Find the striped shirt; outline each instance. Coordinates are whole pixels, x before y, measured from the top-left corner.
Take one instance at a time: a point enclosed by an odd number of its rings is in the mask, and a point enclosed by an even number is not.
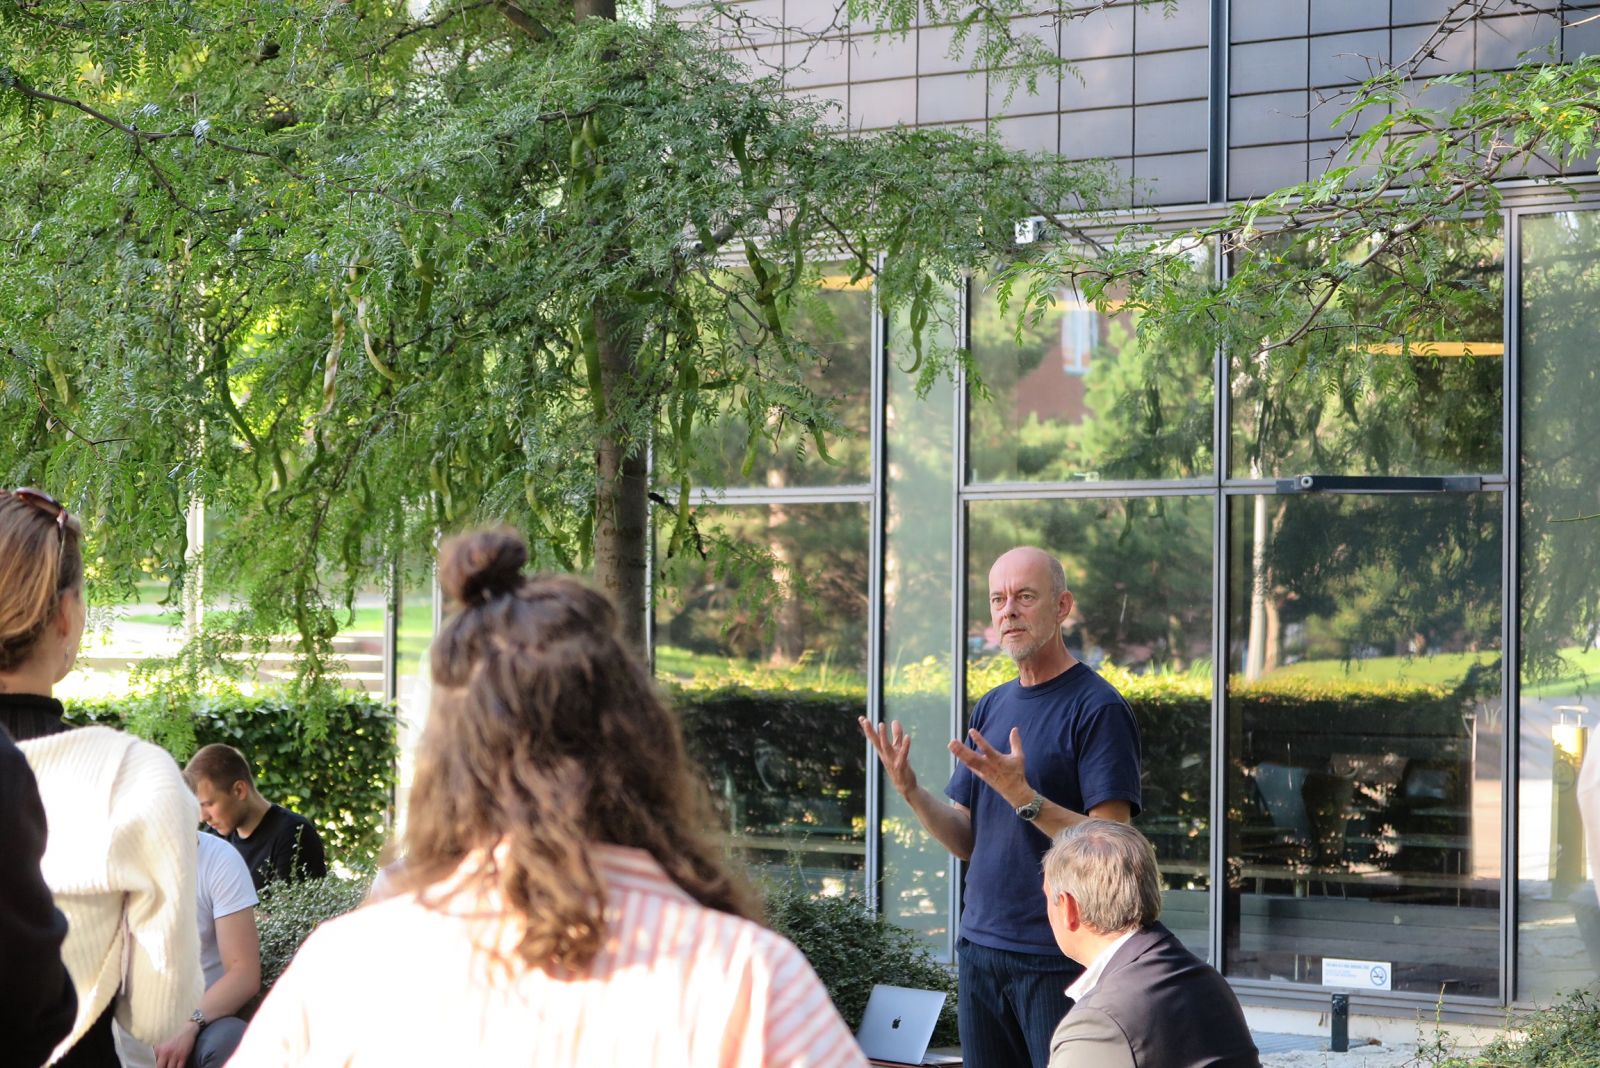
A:
[[[865,1066],[865,1059],[806,960],[792,944],[758,924],[698,905],[643,851],[604,846],[595,849],[595,863],[606,885],[606,944],[586,972],[574,978],[520,965],[509,972],[485,948],[503,952],[515,946],[521,931],[488,896],[458,891],[439,903],[422,904],[409,893],[325,923],[309,938],[254,1018],[230,1068],[285,1066],[519,1065],[725,1068]]]

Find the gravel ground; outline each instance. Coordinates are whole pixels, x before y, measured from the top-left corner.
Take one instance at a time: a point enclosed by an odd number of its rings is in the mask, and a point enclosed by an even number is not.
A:
[[[1413,1063],[1417,1052],[1415,1046],[1405,1045],[1388,1046],[1378,1045],[1363,1045],[1344,1053],[1333,1053],[1325,1051],[1297,1051],[1270,1053],[1262,1056],[1262,1068],[1399,1068]]]

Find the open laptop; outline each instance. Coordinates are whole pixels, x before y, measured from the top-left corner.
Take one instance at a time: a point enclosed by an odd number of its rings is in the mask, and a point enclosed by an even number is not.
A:
[[[879,984],[873,988],[856,1036],[863,1053],[874,1062],[916,1066],[960,1064],[960,1057],[928,1053],[928,1047],[946,999],[944,992],[898,987]]]

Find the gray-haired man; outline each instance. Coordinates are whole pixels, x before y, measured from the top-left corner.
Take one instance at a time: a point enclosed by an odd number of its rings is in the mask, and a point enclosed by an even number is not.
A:
[[[1091,1065],[1110,1068],[1259,1068],[1259,1056],[1235,995],[1219,973],[1189,952],[1157,919],[1161,908],[1161,888],[1155,853],[1147,839],[1130,825],[1092,818],[1064,830],[1043,859],[1048,918],[1062,952],[1085,966],[1085,972],[1066,992],[1075,1002],[1057,1027],[1051,1043],[1050,1068]]]

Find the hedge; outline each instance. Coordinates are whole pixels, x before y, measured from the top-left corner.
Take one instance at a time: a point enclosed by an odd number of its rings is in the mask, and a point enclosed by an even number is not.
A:
[[[857,687],[776,690],[702,679],[668,688],[682,718],[687,746],[705,772],[733,832],[757,836],[801,829],[815,835],[843,836],[864,809],[867,751],[856,721],[866,710],[865,694]],[[1234,775],[1265,761],[1312,766],[1353,754],[1381,755],[1404,748],[1433,766],[1460,769],[1470,738],[1462,716],[1476,707],[1474,693],[1437,686],[1296,679],[1231,686],[1230,703],[1237,736],[1229,756]],[[1144,759],[1142,824],[1156,841],[1165,862],[1209,863],[1206,829],[1210,824],[1211,680],[1203,675],[1138,675],[1112,668],[1103,672],[1127,698],[1140,724]],[[949,708],[948,692],[901,687],[893,692],[895,715],[903,720],[943,723]],[[1236,819],[1250,820],[1248,790],[1238,777],[1231,778],[1230,808]],[[1398,802],[1393,784],[1368,783],[1369,794],[1379,806]],[[981,683],[1004,681],[996,668],[980,679]],[[939,746],[943,737],[921,743]]]
[[[372,868],[386,835],[395,777],[397,716],[393,707],[363,693],[345,692],[319,705],[317,719],[326,729],[312,729],[296,704],[284,694],[271,692],[250,696],[231,692],[177,699],[166,695],[68,703],[65,719],[76,724],[103,724],[139,734],[167,747],[181,764],[200,746],[220,742],[236,747],[251,761],[259,789],[266,798],[308,817],[321,834],[329,859],[353,868]],[[176,721],[192,724],[192,737],[151,727]]]

